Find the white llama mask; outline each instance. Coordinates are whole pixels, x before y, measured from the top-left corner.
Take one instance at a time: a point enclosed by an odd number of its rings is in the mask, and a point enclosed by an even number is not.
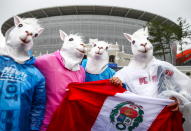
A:
[[[149,35],[147,26],[146,28],[143,28],[138,30],[132,35],[125,33],[124,34],[125,38],[131,43],[131,47],[133,55],[133,59],[134,59],[138,62],[144,63],[143,64],[143,65],[148,63],[153,57],[153,47],[151,43],[148,39]]]
[[[85,45],[81,37],[82,36],[76,35],[78,34],[73,34],[67,35],[64,31],[60,30],[59,33],[60,31],[60,37],[63,42],[64,42],[60,51],[61,55],[64,60],[65,67],[70,70],[75,71],[80,70],[80,65],[79,65],[81,62],[83,58],[86,51]]]
[[[109,61],[108,50],[108,49],[110,46],[107,42],[103,41],[98,41],[97,39],[93,40],[90,39],[90,43],[92,46],[92,47],[89,53],[88,52],[87,60],[86,69],[85,69],[88,73],[95,74],[99,74],[103,72],[107,67]]]
[[[25,63],[23,62],[30,58],[29,54],[28,56],[28,51],[32,49],[33,45],[33,38],[37,37],[38,36],[42,33],[44,29],[40,26],[37,19],[33,18],[29,18],[23,19],[17,16],[15,16],[14,19],[14,23],[15,27],[11,29],[7,32],[5,37],[6,39],[6,43],[5,48],[3,52],[1,52],[1,55],[4,55],[12,57],[13,59],[19,63]]]

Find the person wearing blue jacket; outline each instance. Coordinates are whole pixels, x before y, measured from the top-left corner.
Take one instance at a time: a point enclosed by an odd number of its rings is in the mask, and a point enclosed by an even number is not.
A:
[[[109,46],[110,46],[107,42],[103,41],[100,41],[96,39],[90,39],[90,43],[92,46],[92,47],[88,54],[87,59],[85,59],[82,61],[82,65],[84,68],[86,72],[86,77],[85,82],[95,81],[108,79],[112,78],[115,73],[115,71],[108,66],[109,61],[108,50]]]
[[[6,34],[6,42],[5,47],[1,48],[0,53],[0,131],[36,131],[40,130],[40,127],[43,119],[45,108],[46,95],[45,88],[45,78],[37,68],[33,66],[34,62],[35,62],[35,58],[29,55],[28,53],[31,49],[33,44],[32,42],[32,38],[40,34],[43,30],[38,24],[36,19],[32,18],[22,19],[18,16],[14,17],[15,27],[11,31]]]
[[[34,62],[35,59],[33,57],[28,60],[23,64],[20,64],[14,61],[12,58],[4,56],[0,56],[0,111],[0,131],[27,131],[31,129],[32,130],[39,130],[40,125],[43,118],[44,110],[45,106],[45,80],[41,73],[33,66]]]
[[[106,69],[102,72],[99,74],[94,74],[88,73],[86,70],[86,76],[85,80],[86,82],[95,81],[109,79],[113,77],[115,73],[115,70],[114,70],[107,65]],[[82,62],[82,66],[85,68],[86,68],[87,60],[88,59],[84,59]]]

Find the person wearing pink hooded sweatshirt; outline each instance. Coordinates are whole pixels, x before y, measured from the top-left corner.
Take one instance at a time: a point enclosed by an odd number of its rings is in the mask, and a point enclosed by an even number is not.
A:
[[[57,51],[51,54],[49,54],[38,57],[35,64],[38,69],[42,72],[45,77],[46,81],[46,88],[47,96],[46,109],[44,119],[41,127],[41,131],[46,131],[47,128],[51,120],[51,118],[53,114],[56,110],[65,96],[68,84],[72,82],[84,82],[85,80],[85,73],[84,69],[80,65],[81,62],[84,56],[85,50],[85,46],[80,36],[73,34],[68,35],[60,29],[60,36],[62,41],[64,41],[63,45],[60,51]]]

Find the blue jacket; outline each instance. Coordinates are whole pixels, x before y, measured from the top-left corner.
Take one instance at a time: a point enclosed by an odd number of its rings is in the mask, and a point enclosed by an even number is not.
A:
[[[98,74],[91,74],[87,72],[86,73],[86,77],[85,82],[95,81],[108,79],[112,78],[115,73],[115,71],[109,67],[107,67],[102,73]],[[85,59],[82,61],[82,65],[84,68],[85,69],[87,63],[87,59]]]
[[[45,80],[43,76],[38,69],[33,66],[35,60],[33,56],[31,59],[27,61],[23,64],[19,64],[15,62],[12,58],[4,56],[0,56],[0,131],[20,131],[39,130],[41,125],[42,120],[44,115],[46,95],[45,94]]]

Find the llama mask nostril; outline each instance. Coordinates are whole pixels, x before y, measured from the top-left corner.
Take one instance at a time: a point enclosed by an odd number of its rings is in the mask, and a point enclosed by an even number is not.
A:
[[[145,44],[141,44],[141,46],[145,47],[147,44],[146,42]]]
[[[83,44],[79,44],[84,47],[85,47],[85,44],[81,43]]]
[[[25,31],[27,35],[28,36],[32,36],[34,34],[29,32],[30,31]]]
[[[141,46],[145,47],[145,44],[141,44]]]

